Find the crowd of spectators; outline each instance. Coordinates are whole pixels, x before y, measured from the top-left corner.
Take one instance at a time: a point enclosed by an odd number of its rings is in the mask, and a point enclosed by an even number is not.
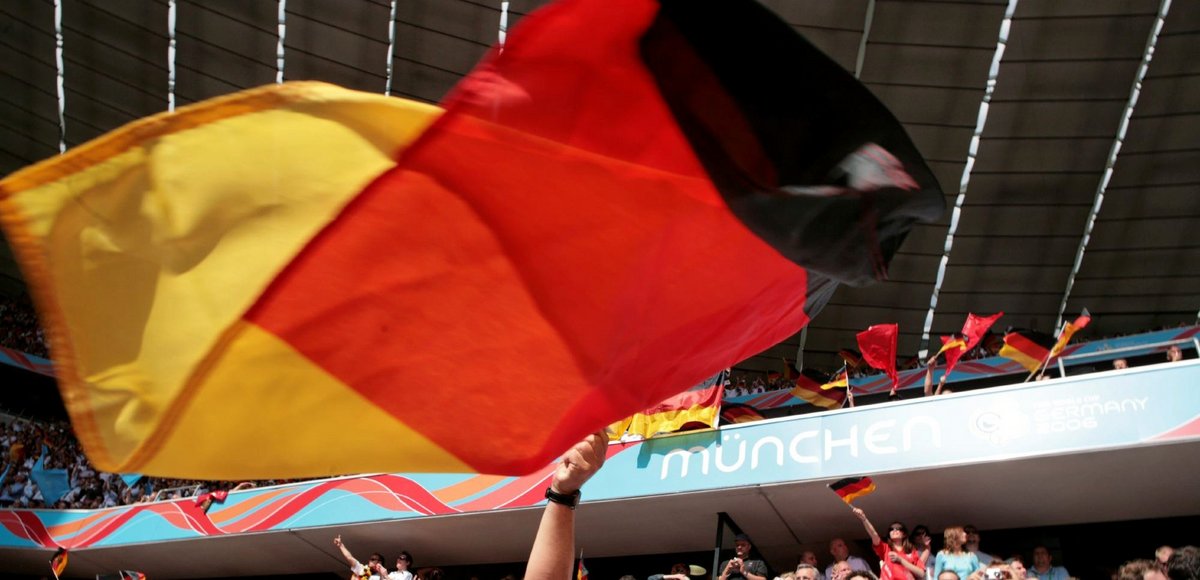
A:
[[[0,296],[0,347],[4,347],[45,358],[49,358],[45,333],[38,323],[36,312],[27,296],[16,297]]]
[[[87,509],[105,508],[134,503],[194,497],[210,491],[235,489],[284,483],[277,481],[231,483],[148,477],[129,477],[97,470],[89,463],[68,423],[39,423],[8,417],[0,416],[0,449],[3,453],[0,463],[0,507],[26,508]],[[60,498],[48,503],[34,480],[34,474],[44,453],[44,461],[40,467],[47,470],[66,469],[69,490]]]

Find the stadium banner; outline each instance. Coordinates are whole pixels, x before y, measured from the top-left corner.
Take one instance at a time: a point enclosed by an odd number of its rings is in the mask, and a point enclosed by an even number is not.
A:
[[[608,464],[586,486],[588,502],[789,482],[828,481],[869,473],[877,477],[890,472],[1200,440],[1200,359],[1074,377],[770,420],[610,446]],[[0,548],[42,548],[61,545],[71,550],[242,533],[257,533],[397,519],[541,506],[553,465],[523,477],[453,474],[381,474],[322,480],[230,493],[226,501],[203,513],[191,498],[97,510],[0,510]]]

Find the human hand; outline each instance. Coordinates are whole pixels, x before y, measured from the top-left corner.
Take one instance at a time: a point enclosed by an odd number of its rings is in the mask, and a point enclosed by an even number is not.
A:
[[[931,548],[932,539],[930,536],[926,535],[922,543],[924,548],[928,550],[929,549]]]
[[[337,547],[341,548],[343,545],[340,534],[339,536],[338,534],[333,540],[334,545]]]
[[[900,557],[896,552],[893,552],[889,551],[888,554],[889,559],[893,562],[899,562],[901,558]]]
[[[865,520],[866,518],[864,511],[860,508],[852,506],[851,505],[851,509],[855,516],[861,520]]]
[[[562,458],[552,478],[550,487],[557,493],[572,494],[578,491],[586,481],[592,477],[602,466],[606,458],[607,450],[607,438],[603,432],[597,432],[588,436],[569,450]]]

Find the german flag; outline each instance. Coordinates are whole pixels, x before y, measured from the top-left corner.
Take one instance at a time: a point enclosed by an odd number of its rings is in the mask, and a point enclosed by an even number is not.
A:
[[[846,389],[827,390],[823,386],[830,383],[827,379],[822,377],[814,378],[816,372],[806,368],[796,382],[796,387],[790,392],[794,396],[815,405],[828,409],[842,408],[846,398]],[[847,373],[843,372],[839,376],[844,379]]]
[[[840,349],[838,354],[849,368],[856,369],[860,367],[863,363],[862,357],[859,351],[851,349]]]
[[[819,387],[823,390],[828,390],[836,388],[845,389],[849,387],[848,369],[844,369],[832,377],[831,377],[829,381]]]
[[[61,576],[68,564],[68,553],[66,549],[60,546],[50,560],[50,567],[52,572],[56,579]]]
[[[828,485],[845,503],[850,504],[856,499],[874,492],[876,489],[875,485],[870,477],[864,476],[843,479]]]
[[[1057,357],[1064,349],[1076,332],[1084,328],[1090,323],[1091,317],[1086,307],[1074,321],[1065,324],[1051,352],[1051,358]]]
[[[1004,338],[1004,346],[999,350],[999,355],[1016,362],[1031,372],[1036,371],[1047,359],[1051,349],[1055,343],[1054,337],[1042,332],[1027,330],[1016,330],[1006,334]]]
[[[763,420],[765,418],[755,407],[748,405],[736,403],[722,405],[720,416],[721,424],[736,424],[745,423]]]
[[[863,85],[754,0],[714,3],[689,0],[562,0],[528,15],[440,107],[312,83],[272,84],[139,121],[0,181],[0,217],[50,332],[63,398],[91,462],[104,471],[215,480],[286,478],[397,470],[523,474],[542,467],[587,434],[648,407],[796,333],[822,308],[838,283],[863,285],[886,277],[888,263],[915,222],[937,220],[945,205],[936,180],[898,121]],[[427,409],[455,409],[452,422]],[[473,378],[447,382],[469,365]]]
[[[724,369],[708,379],[679,394],[673,396],[652,407],[635,414],[616,427],[609,438],[618,439],[623,435],[634,435],[644,438],[649,438],[659,433],[668,433],[690,428],[715,427],[718,421],[718,413],[722,406],[724,388],[728,383],[729,369]]]

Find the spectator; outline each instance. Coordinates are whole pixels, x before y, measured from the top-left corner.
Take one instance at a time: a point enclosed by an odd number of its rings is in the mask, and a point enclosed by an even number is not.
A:
[[[833,557],[835,562],[826,568],[826,577],[831,579],[835,577],[833,573],[837,563],[843,561],[848,564],[847,572],[854,570],[869,570],[870,566],[866,561],[859,557],[850,555],[848,546],[842,538],[835,538],[830,541],[829,548],[830,552]]]
[[[802,553],[800,559],[800,563],[797,569],[797,577],[800,577],[800,568],[806,566],[810,567],[814,570],[815,580],[824,580],[825,576],[821,572],[818,567],[818,559],[814,551],[807,550]]]
[[[929,555],[929,545],[921,546],[923,552],[919,553],[909,541],[907,529],[901,522],[894,522],[888,526],[888,540],[884,542],[868,519],[864,511],[856,507],[852,507],[852,511],[861,522],[871,539],[874,552],[880,558],[881,566],[880,578],[884,580],[908,580],[925,577],[924,565]]]
[[[977,528],[973,525],[968,525],[963,527],[967,535],[967,541],[965,545],[965,550],[969,551],[975,554],[981,565],[986,566],[998,559],[986,553],[982,552],[979,548],[981,537]]]
[[[838,560],[827,569],[827,574],[830,580],[848,580],[848,578],[853,571],[851,564],[845,560]]]
[[[967,535],[963,527],[948,527],[944,532],[944,547],[936,556],[934,571],[936,577],[941,579],[943,571],[949,570],[955,573],[958,578],[965,579],[981,567],[978,559],[974,554],[963,549],[967,539]]]
[[[1155,550],[1155,560],[1164,574],[1166,574],[1167,568],[1167,564],[1174,552],[1174,549],[1170,546],[1164,545]]]
[[[1027,571],[1023,561],[1020,556],[1014,556],[1007,561],[1013,573],[1014,580],[1026,580]]]
[[[1114,370],[1120,370],[1128,368],[1128,363],[1127,359],[1123,358],[1118,358],[1112,361],[1112,365]]]
[[[1182,360],[1182,351],[1178,345],[1171,345],[1166,352],[1166,357],[1168,362],[1178,362]]]
[[[1118,571],[1116,576],[1117,580],[1167,580],[1167,576],[1162,573],[1156,561],[1141,559],[1130,561],[1121,566]]]
[[[815,565],[805,562],[798,565],[794,575],[796,580],[820,580],[821,575]],[[812,552],[806,552],[806,554],[812,554]]]
[[[1195,546],[1190,545],[1175,550],[1173,554],[1169,559],[1167,565],[1167,574],[1171,580],[1200,580],[1200,550]]]
[[[720,564],[721,572],[719,576],[721,580],[766,580],[768,570],[764,561],[750,558],[753,546],[749,536],[745,534],[738,534],[735,538],[735,557]]]
[[[1026,574],[1026,578],[1037,578],[1040,580],[1067,580],[1070,576],[1066,569],[1060,566],[1052,566],[1052,557],[1048,550],[1045,546],[1039,545],[1033,550],[1033,566],[1027,569]]]
[[[387,577],[387,570],[382,566],[383,556],[378,553],[372,553],[365,565],[358,561],[344,544],[340,535],[336,535],[333,541],[334,545],[339,549],[343,557],[350,566],[352,580],[361,579],[380,580]]]

